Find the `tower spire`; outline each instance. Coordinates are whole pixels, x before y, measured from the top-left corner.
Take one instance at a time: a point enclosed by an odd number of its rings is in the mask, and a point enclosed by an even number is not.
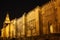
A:
[[[10,20],[8,12],[5,19],[5,22],[3,23],[10,23]]]

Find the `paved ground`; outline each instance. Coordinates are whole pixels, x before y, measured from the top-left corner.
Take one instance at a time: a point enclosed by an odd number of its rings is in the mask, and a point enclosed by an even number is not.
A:
[[[0,38],[0,40],[60,40],[60,37],[53,37],[49,38],[31,38],[23,39],[17,38],[19,39],[14,38],[10,39],[2,38]]]
[[[10,38],[12,39],[8,38],[1,38],[0,36],[0,40],[60,40],[60,35],[58,34],[59,35],[55,34],[53,35],[52,33],[51,35],[47,36],[49,35],[39,36],[30,37],[22,38]]]

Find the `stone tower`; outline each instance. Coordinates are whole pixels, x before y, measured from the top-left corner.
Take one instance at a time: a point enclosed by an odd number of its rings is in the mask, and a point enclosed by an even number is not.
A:
[[[10,23],[10,19],[8,13],[7,14],[5,20],[3,24],[3,29],[4,27],[3,32],[3,37],[6,37],[7,35],[6,26],[8,25],[9,26],[8,29],[9,29],[8,32],[8,38],[10,35],[10,25],[9,27]]]

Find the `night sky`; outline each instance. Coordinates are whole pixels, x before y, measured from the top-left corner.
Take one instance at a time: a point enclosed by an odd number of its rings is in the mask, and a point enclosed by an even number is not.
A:
[[[21,17],[25,11],[27,13],[28,12],[34,8],[38,5],[42,6],[43,5],[49,1],[51,0],[22,0],[16,1],[18,0],[12,1],[14,0],[10,1],[9,1],[4,0],[0,1],[0,30],[2,28],[5,17],[8,11],[10,18],[11,21],[12,19]]]

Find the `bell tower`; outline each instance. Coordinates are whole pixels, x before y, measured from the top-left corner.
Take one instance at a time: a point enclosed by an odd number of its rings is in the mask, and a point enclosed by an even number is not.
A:
[[[3,34],[4,37],[7,37],[6,32],[6,26],[11,24],[10,23],[10,21],[9,14],[7,13],[5,20],[3,24],[3,26],[4,30],[2,31],[4,31]],[[10,25],[9,28],[8,27],[9,31],[8,29],[9,32],[7,33],[9,33],[8,37],[10,37]]]

